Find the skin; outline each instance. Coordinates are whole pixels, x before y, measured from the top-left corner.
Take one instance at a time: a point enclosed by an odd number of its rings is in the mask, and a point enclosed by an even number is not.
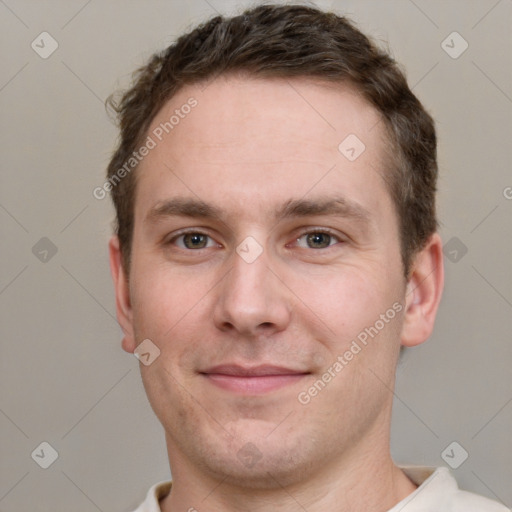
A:
[[[116,289],[117,314],[124,333],[123,348],[130,353],[145,339],[151,339],[161,354],[150,366],[141,365],[142,378],[151,405],[164,427],[173,479],[172,491],[161,503],[162,510],[268,511],[323,510],[386,511],[417,488],[390,458],[389,435],[395,371],[400,345],[415,346],[431,334],[443,284],[442,245],[437,233],[415,257],[408,280],[404,276],[400,252],[398,219],[385,182],[386,139],[377,112],[348,86],[336,87],[305,79],[283,80],[228,76],[218,78],[203,89],[188,85],[166,104],[151,125],[148,134],[193,96],[199,103],[143,160],[137,170],[134,232],[130,273],[122,267],[118,239],[110,242],[111,267]],[[284,387],[260,394],[239,393],[219,388],[200,372],[212,366],[226,363],[279,365],[306,373]],[[353,340],[397,303],[403,307],[306,405],[297,400],[299,393],[309,389],[350,347]],[[292,199],[319,203],[335,197],[359,208],[357,216],[348,211],[276,217],[276,213]],[[220,218],[189,217],[160,208],[165,202],[176,198],[202,201],[219,209]],[[337,147],[351,133],[366,145],[365,151],[351,163]],[[261,245],[262,253],[249,264],[235,250],[250,235]],[[178,237],[185,228],[208,237]]]

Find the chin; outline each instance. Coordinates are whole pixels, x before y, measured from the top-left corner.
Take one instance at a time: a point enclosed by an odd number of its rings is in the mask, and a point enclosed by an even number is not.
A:
[[[299,482],[309,473],[316,472],[323,461],[317,459],[318,455],[312,442],[305,439],[296,438],[290,433],[279,436],[277,432],[271,434],[267,439],[263,436],[252,435],[246,430],[242,441],[239,436],[230,439],[224,447],[219,446],[220,439],[207,441],[203,443],[208,446],[207,453],[196,453],[196,457],[201,458],[200,463],[214,479],[220,480],[229,485],[238,486],[253,489],[276,489]],[[252,428],[253,433],[258,429]],[[268,437],[268,428],[265,433]]]
[[[220,479],[226,484],[242,488],[267,490],[272,489],[279,489],[303,481],[304,477],[312,467],[312,464],[305,461],[299,461],[284,457],[278,454],[268,454],[262,453],[262,459],[253,465],[251,464],[242,463],[238,460],[229,459],[224,461],[219,460],[213,463],[208,462],[208,468],[211,475],[216,479]]]

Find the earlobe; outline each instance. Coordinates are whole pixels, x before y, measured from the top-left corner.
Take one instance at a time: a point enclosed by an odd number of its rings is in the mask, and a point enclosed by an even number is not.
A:
[[[124,334],[122,342],[122,348],[129,353],[133,353],[136,347],[135,339],[134,335],[132,317],[132,310],[129,291],[129,287],[126,273],[123,264],[118,236],[113,236],[109,243],[109,251],[111,275],[113,279],[116,298],[116,311],[119,324]]]
[[[405,301],[405,313],[401,339],[402,346],[414,346],[423,342],[431,335],[434,325],[436,315],[441,298],[444,281],[444,273],[442,249],[442,243],[439,235],[435,233],[430,238],[424,248],[415,255],[412,264],[412,269],[407,286]]]

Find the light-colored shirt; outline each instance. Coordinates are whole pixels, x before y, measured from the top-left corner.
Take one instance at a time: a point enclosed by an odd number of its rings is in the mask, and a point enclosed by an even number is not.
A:
[[[507,507],[493,500],[459,489],[455,479],[447,468],[443,467],[438,468],[424,467],[400,467],[410,480],[420,487],[387,512],[511,512]],[[134,512],[161,512],[159,500],[167,496],[171,489],[171,481],[159,483],[150,488],[145,500]]]

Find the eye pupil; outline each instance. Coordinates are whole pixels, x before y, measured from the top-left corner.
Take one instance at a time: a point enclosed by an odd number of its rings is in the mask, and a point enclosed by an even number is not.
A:
[[[207,237],[204,235],[196,233],[191,233],[193,234],[188,234],[184,235],[183,242],[187,248],[205,248],[207,241]]]
[[[307,240],[308,246],[314,248],[324,248],[329,246],[330,242],[330,235],[323,233],[312,233],[307,235]]]

